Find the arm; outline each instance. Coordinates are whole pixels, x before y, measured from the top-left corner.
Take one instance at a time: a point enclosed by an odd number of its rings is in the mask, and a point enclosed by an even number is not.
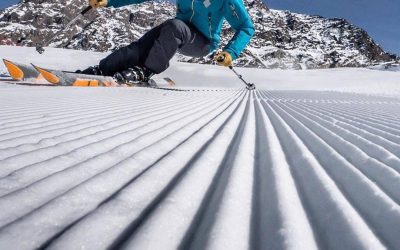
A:
[[[120,7],[132,4],[137,4],[142,3],[150,0],[108,0],[107,7]]]
[[[255,30],[254,26],[246,10],[242,0],[225,0],[224,7],[224,16],[233,29],[236,31],[234,36],[226,46],[225,46],[224,50],[231,54],[233,60],[237,59],[241,53],[247,45],[254,34]]]

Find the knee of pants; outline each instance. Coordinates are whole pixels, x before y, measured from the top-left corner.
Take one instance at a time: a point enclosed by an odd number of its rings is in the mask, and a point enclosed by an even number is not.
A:
[[[190,33],[191,33],[189,26],[184,22],[178,19],[171,19],[166,21],[165,21],[163,25],[163,29],[164,29],[168,32],[169,32],[173,33],[175,37],[177,37],[181,39],[183,44],[187,43],[190,37]]]

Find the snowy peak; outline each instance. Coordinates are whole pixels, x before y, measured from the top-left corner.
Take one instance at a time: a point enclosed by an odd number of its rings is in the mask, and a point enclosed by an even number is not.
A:
[[[297,14],[286,11],[270,10],[265,4],[258,0],[246,0],[245,4],[256,27],[256,33],[248,47],[236,63],[242,66],[301,69],[352,66],[357,67],[396,60],[396,56],[385,52],[366,32],[343,19],[329,19],[318,16]],[[53,42],[51,46],[86,50],[105,51],[112,50],[128,44],[156,25],[175,16],[175,5],[168,2],[148,2],[137,5],[132,5],[118,9],[110,8],[92,11]],[[0,15],[0,44],[32,46],[45,40],[66,25],[87,3],[83,0],[67,0],[62,4],[56,0],[26,0],[3,11]],[[227,24],[224,25],[222,46],[233,36],[233,32]],[[190,62],[211,63],[206,59],[194,59],[180,56],[181,60]]]
[[[251,16],[256,27],[256,34],[248,49],[259,56],[270,68],[322,68],[348,66],[365,66],[375,62],[393,61],[397,57],[385,52],[365,31],[351,24],[344,19],[330,19],[319,16],[315,16],[292,13],[288,11],[284,11],[270,10],[259,1],[247,1],[247,5]]]
[[[50,46],[79,49],[103,51],[112,50],[118,47],[128,44],[133,40],[137,39],[146,31],[151,28],[152,23],[157,23],[170,18],[174,10],[172,5],[168,3],[147,3],[118,9],[110,8],[95,11],[93,10],[88,13],[67,31],[53,42]],[[37,43],[43,42],[56,32],[61,29],[81,11],[86,4],[86,1],[78,0],[66,0],[65,5],[53,0],[43,3],[37,0],[22,3],[7,9],[0,16],[0,38],[0,43],[31,46]]]

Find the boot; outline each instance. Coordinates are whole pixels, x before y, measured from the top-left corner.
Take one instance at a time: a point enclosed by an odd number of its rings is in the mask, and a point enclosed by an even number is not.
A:
[[[121,72],[118,72],[114,74],[113,78],[120,84],[129,84],[127,85],[136,84],[143,84],[147,83],[154,74],[152,71],[144,67],[139,66],[135,66],[132,68],[130,68]]]

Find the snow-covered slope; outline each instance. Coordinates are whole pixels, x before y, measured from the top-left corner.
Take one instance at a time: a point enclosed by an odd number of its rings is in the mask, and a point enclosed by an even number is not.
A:
[[[242,74],[246,80],[256,83],[259,88],[279,90],[320,90],[372,94],[390,96],[400,96],[400,72],[384,71],[372,70],[364,68],[343,68],[311,70],[292,70],[241,68],[237,68],[237,71]],[[36,52],[34,48],[26,47],[0,46],[0,55],[6,59],[22,63],[28,64],[32,63],[36,65],[49,68],[73,71],[97,64],[108,53],[47,48],[45,53],[41,55]],[[180,62],[175,58],[172,62],[170,68],[157,77],[172,77],[180,87],[191,88],[195,87],[220,88],[238,88],[243,87],[243,83],[229,70],[223,67],[219,67],[214,65],[204,65],[184,63]],[[0,62],[0,74],[5,74],[7,73],[4,65]]]
[[[239,89],[186,93],[131,89],[21,88],[1,90],[0,171],[0,248],[5,249],[33,249],[39,247],[54,249],[103,249],[110,246],[134,249],[175,249],[179,246],[184,249],[209,247],[216,249],[245,249],[251,246],[275,249],[328,249],[396,249],[400,244],[398,234],[400,227],[399,187],[400,179],[400,99],[383,98],[315,91],[262,91],[248,92]]]
[[[94,88],[14,86],[0,82],[0,249],[178,249],[249,249],[397,249],[400,244],[400,99],[398,81],[400,72],[389,72],[361,69],[289,71],[246,69],[237,68],[245,77],[256,81],[257,91],[248,91],[224,68],[206,65],[197,65],[174,62],[168,74],[178,79],[178,87],[191,91],[182,92],[137,88]],[[34,58],[39,65],[46,62],[58,67],[79,67],[101,58],[100,54],[50,48],[44,56]],[[0,53],[22,62],[33,59],[34,49],[24,48],[0,47]],[[70,60],[80,55],[87,61]],[[357,77],[360,84],[350,85]],[[391,92],[392,97],[382,96]]]
[[[267,6],[259,0],[246,0],[245,3],[256,28],[256,33],[248,48],[236,62],[240,66],[260,67],[288,69],[299,69],[366,66],[375,63],[395,60],[396,56],[387,53],[363,30],[342,19],[331,19],[315,16],[297,14],[285,11],[269,10]],[[152,2],[115,9],[108,8],[97,11],[93,11],[70,29],[70,31],[56,39],[52,46],[78,49],[102,51],[112,50],[130,43],[152,27],[175,15],[175,6],[169,2]],[[32,46],[45,40],[69,22],[86,4],[86,0],[68,0],[61,2],[57,0],[30,0],[9,8],[0,14],[0,44],[25,45]],[[222,36],[222,46],[226,44],[233,33],[226,24]],[[194,62],[209,63],[208,59],[196,60],[182,56],[180,60]]]

